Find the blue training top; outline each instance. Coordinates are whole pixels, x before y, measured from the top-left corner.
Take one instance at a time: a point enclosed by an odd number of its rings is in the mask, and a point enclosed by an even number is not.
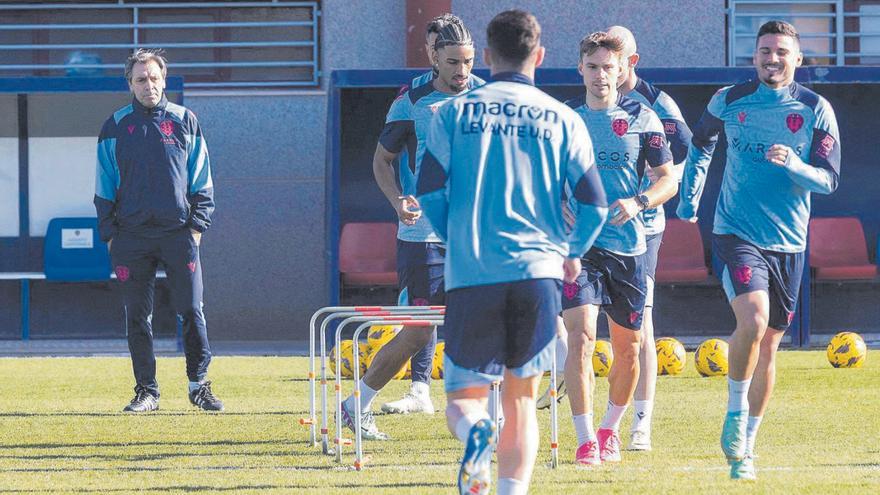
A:
[[[586,95],[565,102],[584,120],[593,144],[596,161],[609,204],[621,198],[633,198],[639,194],[641,180],[647,166],[654,167],[670,162],[672,157],[663,129],[663,125],[656,114],[643,104],[621,95],[616,104],[606,109],[592,110],[585,104]],[[625,256],[636,256],[646,251],[644,218],[640,214],[623,225],[612,225],[606,222],[594,246]]]
[[[433,115],[442,104],[455,96],[435,90],[431,83],[434,74],[430,72],[413,80],[411,89],[404,87],[389,109],[379,141],[385,149],[393,153],[398,153],[398,180],[402,195],[414,195],[428,129]],[[428,220],[423,216],[413,225],[398,224],[398,239],[411,242],[440,242]],[[469,79],[469,89],[486,83],[481,79],[472,75]],[[417,82],[429,75],[433,76],[417,86]]]
[[[733,234],[761,248],[772,251],[793,253],[805,251],[810,208],[810,192],[829,194],[837,188],[840,166],[840,140],[835,116],[832,107],[823,97],[797,83],[775,90],[757,80],[721,88],[712,98],[706,110],[695,128],[684,173],[678,216],[685,219],[695,218],[709,165],[719,133],[723,130],[727,138],[727,161],[716,209],[713,232],[717,234]],[[773,164],[764,157],[768,149],[775,144],[787,145],[792,150],[784,167]]]
[[[418,183],[418,199],[436,231],[448,244],[445,272],[446,289],[542,278],[562,279],[564,257],[580,257],[589,249],[607,214],[605,195],[594,162],[590,137],[581,119],[570,109],[534,86],[532,80],[519,73],[494,74],[494,81],[447,102],[433,118]],[[569,236],[563,217],[561,197],[567,183],[581,207],[574,229]]]
[[[692,133],[685,121],[677,104],[668,94],[639,77],[636,85],[632,91],[625,96],[643,103],[654,111],[660,119],[672,154],[676,174],[680,179],[683,166],[687,157],[688,147],[692,138]],[[665,212],[662,204],[657,207],[643,211],[646,235],[652,235],[662,233],[665,229]],[[646,173],[642,180],[641,192],[646,191],[652,184],[650,173]]]

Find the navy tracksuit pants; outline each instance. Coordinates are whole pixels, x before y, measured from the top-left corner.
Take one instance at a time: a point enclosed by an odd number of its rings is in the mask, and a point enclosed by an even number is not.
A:
[[[156,271],[160,262],[164,267],[170,287],[172,308],[182,318],[187,377],[191,381],[202,381],[206,376],[211,357],[205,320],[202,308],[203,287],[199,250],[188,226],[159,237],[147,237],[137,234],[121,232],[113,239],[111,246],[111,259],[123,296],[125,308],[126,331],[136,384],[158,397],[159,391],[156,375],[156,363],[153,346],[152,319]]]

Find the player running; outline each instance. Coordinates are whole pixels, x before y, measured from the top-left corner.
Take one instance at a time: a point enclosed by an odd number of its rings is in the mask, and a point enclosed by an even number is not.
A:
[[[678,181],[673,172],[672,158],[660,119],[649,107],[619,94],[617,84],[625,63],[623,40],[598,31],[581,40],[579,70],[586,88],[586,95],[566,102],[583,118],[593,142],[596,161],[610,204],[609,219],[592,248],[583,258],[583,268],[576,281],[565,285],[562,303],[565,325],[568,331],[568,357],[565,364],[565,377],[578,443],[575,458],[578,465],[589,466],[620,461],[619,423],[634,393],[640,370],[639,359],[640,334],[646,299],[646,247],[643,211],[656,207],[675,195]],[[610,389],[607,410],[597,432],[593,430],[592,397],[594,386],[592,358],[600,309],[607,314],[614,359],[609,376]],[[649,166],[656,179],[647,190],[640,190],[642,175]]]
[[[466,445],[458,478],[460,494],[486,494],[491,486],[490,462],[497,431],[485,408],[491,382],[503,378],[502,401],[506,422],[498,443],[498,495],[527,494],[538,446],[537,416],[534,402],[541,376],[550,365],[560,304],[561,279],[573,280],[580,270],[580,256],[590,247],[607,213],[605,197],[594,162],[589,135],[577,114],[533,86],[534,68],[542,63],[545,49],[540,44],[540,26],[532,14],[513,9],[499,14],[488,24],[485,56],[493,81],[443,105],[434,117],[418,183],[418,200],[437,233],[448,242],[445,378],[447,397],[447,426]],[[567,234],[560,200],[566,183],[571,188],[578,216],[571,235]]]
[[[397,213],[399,220],[397,255],[399,282],[411,305],[441,305],[445,303],[443,264],[446,249],[421,211],[414,194],[428,129],[432,116],[444,102],[470,89],[470,73],[474,60],[474,48],[470,32],[460,23],[448,23],[438,34],[435,44],[438,74],[431,83],[403,92],[392,104],[374,156],[373,170],[378,185]],[[362,436],[367,439],[383,440],[389,438],[376,427],[371,410],[372,402],[376,395],[414,354],[436,340],[436,329],[413,327],[399,333],[379,351],[361,381]],[[398,412],[434,412],[428,385],[431,366],[429,361],[422,373],[414,373],[411,391],[402,401],[397,401]],[[354,431],[355,396],[350,396],[342,403],[342,419]],[[395,174],[394,162],[397,158],[399,175]]]
[[[445,249],[433,233],[427,220],[421,219],[412,226],[406,225],[401,221],[398,232],[398,249],[405,248],[403,255],[398,250],[398,269],[400,291],[398,305],[444,304],[445,300],[443,289],[443,253]],[[427,343],[410,358],[411,386],[401,399],[382,404],[381,410],[386,413],[395,414],[419,413],[434,414],[434,407],[429,394],[430,375],[437,339],[437,330],[434,328]],[[432,83],[439,73],[438,65],[439,61],[435,45],[440,32],[453,23],[465,29],[462,20],[449,13],[433,18],[426,28],[426,50],[433,69],[412,80],[409,94],[417,94],[416,88]],[[381,176],[385,180],[383,189],[392,205],[401,201],[400,196],[387,196],[394,193],[396,187],[401,187],[411,192],[414,188],[415,177],[408,168],[400,167],[399,174],[401,186],[394,182],[394,177],[389,175],[388,162],[379,162],[379,172],[374,172],[378,182]],[[472,88],[484,84],[483,80],[468,72],[468,87]],[[400,163],[409,160],[410,154],[406,149],[402,149],[399,156]],[[421,244],[425,244],[428,256],[421,255]],[[398,125],[400,120],[407,120],[404,115],[390,125]],[[414,248],[420,251],[413,256],[407,256]],[[429,100],[427,104],[436,106],[438,101]],[[406,201],[413,202],[411,195]],[[423,129],[428,128],[425,120]],[[428,120],[431,114],[424,114]]]
[[[781,339],[793,318],[803,271],[811,193],[831,194],[838,186],[840,164],[840,141],[834,111],[825,99],[794,81],[795,70],[803,59],[796,29],[784,21],[769,21],[758,30],[753,60],[758,79],[722,88],[713,97],[696,127],[684,174],[678,217],[696,222],[699,201],[718,135],[723,131],[728,141],[726,166],[714,220],[713,250],[723,262],[722,283],[738,323],[729,342],[728,404],[720,444],[730,466],[732,479],[755,479],[754,446],[757,431],[771,396],[775,380],[775,357]]]
[[[631,428],[629,450],[651,450],[651,426],[657,375],[657,358],[653,322],[655,276],[660,246],[665,228],[665,214],[663,205],[647,209],[643,213],[647,249],[644,255],[647,280],[645,308],[643,315],[641,345],[639,353],[640,373],[633,399],[634,418]],[[651,108],[660,118],[673,158],[675,177],[680,179],[692,134],[684,119],[678,106],[669,95],[637,76],[635,68],[640,59],[635,39],[629,29],[621,26],[612,26],[607,31],[609,35],[620,38],[623,42],[623,54],[624,66],[618,88],[620,93]],[[650,168],[642,179],[641,190],[645,191],[657,180]]]

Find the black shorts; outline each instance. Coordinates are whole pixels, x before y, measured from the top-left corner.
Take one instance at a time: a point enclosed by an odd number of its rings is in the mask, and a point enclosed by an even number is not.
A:
[[[637,331],[641,328],[646,299],[646,260],[644,256],[623,256],[600,248],[592,247],[582,259],[582,270],[574,284],[564,284],[562,302],[563,311],[569,309],[590,304],[599,305],[614,322],[626,328]]]
[[[444,305],[446,300],[444,285],[444,261],[446,249],[442,244],[429,242],[410,242],[397,239],[397,266],[400,294],[399,305],[428,306],[426,305]]]
[[[734,235],[722,234],[713,234],[713,250],[724,264],[720,278],[728,299],[732,300],[742,294],[762,290],[768,293],[770,302],[769,327],[779,330],[786,330],[790,325],[795,313],[804,266],[804,253],[787,253],[764,250]]]

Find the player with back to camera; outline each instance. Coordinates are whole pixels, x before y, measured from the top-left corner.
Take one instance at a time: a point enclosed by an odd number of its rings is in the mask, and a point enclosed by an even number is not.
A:
[[[492,81],[444,104],[434,116],[418,182],[418,199],[439,236],[447,241],[446,283],[447,287],[446,342],[444,365],[448,429],[466,445],[458,477],[459,494],[488,494],[491,483],[491,457],[498,433],[485,408],[491,382],[504,378],[501,397],[506,422],[497,445],[498,495],[527,494],[537,452],[538,432],[535,398],[542,373],[550,367],[560,304],[562,279],[572,280],[580,270],[580,256],[590,247],[606,216],[605,196],[594,162],[590,139],[584,124],[571,109],[534,87],[535,68],[544,60],[544,49],[540,43],[540,27],[534,16],[518,9],[500,13],[488,24],[484,58],[491,71]],[[567,231],[560,200],[566,183],[572,191],[578,217],[570,235]]]

